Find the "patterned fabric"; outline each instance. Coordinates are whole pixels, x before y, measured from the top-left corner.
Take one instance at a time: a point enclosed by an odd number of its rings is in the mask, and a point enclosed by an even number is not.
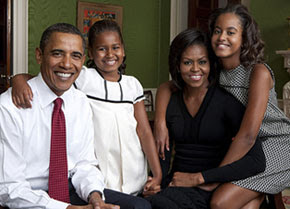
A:
[[[290,186],[290,121],[280,109],[278,108],[275,88],[274,85],[270,92],[267,107],[258,135],[261,139],[263,148],[266,158],[266,170],[260,174],[238,181],[232,182],[236,185],[257,191],[272,194],[277,193]],[[241,65],[232,70],[223,70],[220,75],[220,85],[233,95],[246,106],[248,101],[248,93],[252,69],[247,69]],[[265,65],[270,72],[274,81],[274,75],[269,66],[265,64]]]
[[[67,156],[66,149],[66,134],[65,119],[64,114],[61,108],[63,101],[61,98],[57,98],[54,102],[54,109],[52,115],[51,139],[50,163],[49,168],[49,194],[51,198],[65,202],[70,203],[69,195],[68,176]]]

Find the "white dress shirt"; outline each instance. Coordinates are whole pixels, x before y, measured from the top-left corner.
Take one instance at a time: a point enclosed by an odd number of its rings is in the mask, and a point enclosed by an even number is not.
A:
[[[50,155],[51,120],[53,109],[53,101],[58,97],[49,89],[40,74],[28,82],[31,87],[34,95],[31,109],[17,109],[12,102],[10,89],[0,96],[0,204],[13,208],[39,208],[56,209],[66,208],[69,204],[50,198],[47,193],[48,189],[49,161]],[[98,162],[94,154],[93,126],[91,108],[85,95],[72,87],[61,96],[64,102],[62,108],[66,119],[67,147],[68,163],[69,175],[79,197],[86,201],[90,192],[96,190],[103,192],[104,186],[104,181],[103,176],[98,168]]]

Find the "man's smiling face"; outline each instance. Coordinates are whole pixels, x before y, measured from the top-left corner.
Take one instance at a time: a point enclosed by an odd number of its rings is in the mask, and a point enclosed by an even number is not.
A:
[[[82,39],[79,35],[67,33],[57,32],[51,33],[51,35],[43,51],[37,47],[36,52],[36,57],[37,61],[41,66],[41,70],[42,76],[44,80],[51,90],[58,96],[62,95],[65,91],[69,89],[78,76],[83,65],[85,60],[85,56],[83,50]]]

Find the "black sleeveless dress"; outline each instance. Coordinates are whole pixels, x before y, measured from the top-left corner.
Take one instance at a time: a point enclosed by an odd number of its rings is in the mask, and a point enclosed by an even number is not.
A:
[[[212,192],[205,191],[196,187],[195,188],[183,187],[166,187],[171,180],[173,174],[175,171],[194,173],[201,171],[206,183],[217,182],[225,182],[245,178],[262,171],[265,167],[265,159],[259,139],[246,156],[240,160],[224,167],[217,168],[224,156],[232,140],[239,128],[245,109],[243,105],[231,95],[219,87],[211,86],[208,90],[199,110],[194,117],[190,115],[184,102],[183,95],[181,91],[172,94],[167,110],[166,117],[167,124],[171,146],[171,151],[174,146],[174,159],[171,165],[170,160],[171,152],[166,152],[166,160],[161,162],[163,174],[162,191],[154,196],[147,198],[151,203],[153,209],[198,209],[209,208],[210,199]]]

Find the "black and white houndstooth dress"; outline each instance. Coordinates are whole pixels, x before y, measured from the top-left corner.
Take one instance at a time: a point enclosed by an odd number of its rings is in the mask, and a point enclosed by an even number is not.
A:
[[[280,192],[285,188],[290,186],[290,121],[280,109],[278,108],[276,94],[274,87],[270,91],[270,93],[266,111],[260,129],[258,136],[262,141],[263,148],[266,158],[266,170],[260,174],[241,180],[233,182],[235,184],[242,187],[261,192],[274,194]],[[223,70],[220,75],[219,81],[221,86],[233,95],[246,106],[248,101],[248,93],[250,80],[251,70],[245,68],[245,67],[241,65],[231,71]],[[274,75],[269,66],[265,64],[272,76],[274,81]]]

